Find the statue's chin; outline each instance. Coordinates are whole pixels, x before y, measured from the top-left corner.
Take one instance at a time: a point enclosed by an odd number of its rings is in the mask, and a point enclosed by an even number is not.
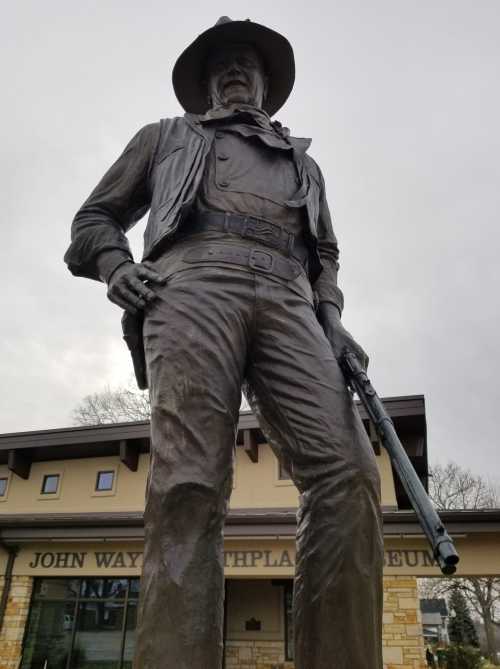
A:
[[[226,96],[224,100],[224,106],[228,106],[237,103],[252,105],[256,104],[254,100],[248,94],[240,93],[234,93],[236,94]]]

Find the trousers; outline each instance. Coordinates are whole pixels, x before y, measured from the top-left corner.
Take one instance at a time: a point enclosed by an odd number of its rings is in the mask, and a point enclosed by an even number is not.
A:
[[[380,481],[373,450],[331,348],[315,315],[311,287],[304,273],[290,282],[229,265],[178,264],[145,314],[144,339],[151,400],[151,456],[145,510],[145,545],[134,669],[220,669],[222,665],[224,577],[223,566],[223,530],[232,484],[234,451],[242,386],[277,457],[284,463],[300,493],[297,524],[294,602],[295,669],[382,669],[381,637],[383,548],[380,503]]]

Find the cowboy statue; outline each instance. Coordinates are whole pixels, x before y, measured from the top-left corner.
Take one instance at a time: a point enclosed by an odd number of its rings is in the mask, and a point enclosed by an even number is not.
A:
[[[307,153],[311,140],[295,138],[272,116],[282,107],[292,90],[295,74],[292,46],[282,35],[256,23],[222,18],[193,42],[179,57],[173,70],[173,87],[186,115],[146,125],[133,138],[75,216],[66,261],[73,274],[106,282],[108,298],[126,311],[125,332],[133,348],[139,385],[148,386],[151,400],[151,454],[145,514],[145,543],[135,661],[135,669],[220,669],[223,655],[223,528],[232,486],[233,460],[242,386],[269,442],[300,492],[294,596],[295,662],[296,669],[381,669],[382,543],[378,472],[373,451],[337,361],[347,347],[366,365],[366,354],[341,324],[342,294],[337,286],[338,248],[330,217],[321,170]],[[149,209],[143,261],[134,263],[125,234]]]

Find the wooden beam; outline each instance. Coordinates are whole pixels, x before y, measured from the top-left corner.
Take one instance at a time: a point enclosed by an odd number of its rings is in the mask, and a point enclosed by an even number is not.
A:
[[[20,450],[8,450],[8,469],[23,479],[29,479],[32,459],[30,453],[23,452]]]
[[[245,451],[250,459],[254,463],[258,462],[259,449],[257,440],[254,431],[250,429],[244,429],[243,432],[243,446]]]
[[[138,468],[139,454],[139,450],[138,446],[127,440],[121,440],[120,443],[120,461],[127,466],[130,470],[135,472]]]

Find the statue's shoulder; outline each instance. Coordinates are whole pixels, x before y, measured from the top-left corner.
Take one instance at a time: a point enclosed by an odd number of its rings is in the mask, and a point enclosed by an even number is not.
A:
[[[305,153],[304,156],[305,165],[308,172],[317,182],[321,186],[323,183],[323,176],[320,168],[314,158],[307,153]]]
[[[159,121],[159,126],[160,144],[174,142],[185,141],[192,133],[199,134],[200,131],[199,124],[197,121],[198,116],[193,114],[186,114],[183,116],[179,116],[168,118],[164,118]]]

